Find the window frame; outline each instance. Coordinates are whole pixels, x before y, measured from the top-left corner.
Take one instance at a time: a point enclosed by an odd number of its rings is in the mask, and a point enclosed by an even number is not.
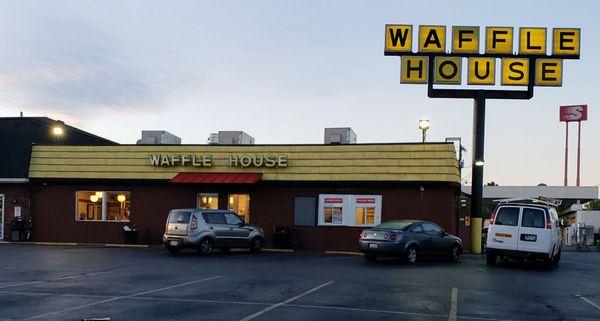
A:
[[[196,208],[200,210],[218,210],[219,208],[219,193],[207,193],[201,192],[203,193],[197,193],[197,201]],[[207,208],[202,208],[200,207],[201,203],[201,198],[204,197],[208,197],[215,198],[216,200],[216,207],[215,209]]]
[[[382,223],[382,195],[378,194],[318,194],[317,211],[317,226],[357,227],[373,227]],[[367,209],[368,208],[374,208],[374,222],[371,224],[357,224],[356,215],[358,207]],[[342,223],[325,222],[325,207],[333,207],[331,208],[342,207]],[[331,201],[326,200],[331,199]]]
[[[108,211],[107,204],[107,193],[123,193],[121,194],[129,193],[129,201],[132,205],[132,200],[133,194],[131,191],[119,190],[76,190],[75,193],[75,222],[89,222],[112,223],[128,223],[132,221],[130,219],[124,220],[107,220],[107,215]],[[101,205],[101,220],[96,219],[90,220],[87,219],[83,220],[79,219],[78,212],[78,193],[95,193],[97,192],[101,192],[103,193]],[[130,218],[133,212],[134,211],[130,211]]]

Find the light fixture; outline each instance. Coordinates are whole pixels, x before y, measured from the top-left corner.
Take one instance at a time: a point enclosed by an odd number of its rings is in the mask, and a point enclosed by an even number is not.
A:
[[[62,136],[64,133],[64,131],[62,127],[58,125],[56,125],[52,127],[52,134],[56,136]]]
[[[422,142],[425,143],[426,139],[426,132],[430,127],[430,120],[426,119],[420,119],[419,122],[419,129],[421,129],[422,133]]]
[[[96,202],[98,201],[98,196],[94,194],[93,193],[90,197],[90,200],[95,203]]]
[[[230,196],[229,199],[229,203],[232,204],[234,203],[234,199],[233,196]]]
[[[482,160],[479,160],[475,161],[474,165],[477,166],[482,166],[484,165],[484,161]]]
[[[103,192],[95,192],[96,197],[100,199],[103,197]]]
[[[121,194],[117,196],[117,200],[122,203],[123,202],[125,202],[126,198],[126,196],[122,194]]]

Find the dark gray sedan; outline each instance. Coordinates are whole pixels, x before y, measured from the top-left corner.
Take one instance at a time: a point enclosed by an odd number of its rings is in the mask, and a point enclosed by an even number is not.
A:
[[[370,229],[363,230],[360,236],[359,243],[360,250],[367,261],[374,261],[380,256],[398,256],[403,258],[410,264],[415,263],[418,256],[443,256],[457,262],[462,251],[462,241],[459,237],[449,234],[437,225],[431,222],[414,220],[397,220],[385,222]]]

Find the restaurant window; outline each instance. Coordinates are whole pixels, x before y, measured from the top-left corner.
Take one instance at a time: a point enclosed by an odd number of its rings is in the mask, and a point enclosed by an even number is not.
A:
[[[197,205],[199,209],[209,209],[214,210],[218,209],[218,194],[214,193],[200,193],[199,195],[198,193],[198,198]]]
[[[347,226],[372,226],[381,223],[381,195],[354,195],[344,194],[340,195],[322,194],[319,197],[319,202],[318,225]]]
[[[131,213],[131,193],[127,191],[78,191],[76,194],[76,221],[100,221],[123,222],[129,221]]]

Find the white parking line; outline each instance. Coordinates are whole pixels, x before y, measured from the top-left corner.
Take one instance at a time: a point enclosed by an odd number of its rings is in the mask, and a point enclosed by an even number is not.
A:
[[[302,293],[286,300],[270,306],[253,314],[246,317],[240,320],[241,321],[248,321],[262,315],[279,307],[290,303],[304,296],[314,292],[320,289],[333,283],[335,281],[329,281]]]
[[[449,321],[456,321],[457,319],[457,288],[455,287],[453,287],[451,293],[451,306],[449,316]]]
[[[36,284],[46,282],[48,281],[40,280],[42,281],[35,281],[25,282],[21,283],[11,284],[0,286],[0,289],[2,289],[19,286],[26,285]]]
[[[597,304],[585,297],[580,295],[578,295],[579,298],[585,302],[591,305],[597,309],[600,310],[600,305]]]
[[[152,290],[145,291],[123,296],[114,297],[99,301],[81,305],[68,308],[60,310],[38,315],[30,317],[24,320],[32,320],[41,318],[70,311],[105,303],[128,298],[139,296],[175,288],[178,287],[189,285],[205,281],[214,280],[223,276],[214,276],[212,277],[206,278],[187,282]]]
[[[45,280],[31,281],[19,283],[4,285],[0,286],[0,289],[3,289],[13,287],[43,283],[50,282],[54,282],[64,280],[81,277],[92,276],[100,275],[104,274],[113,273],[110,271],[104,271],[100,272],[82,273],[79,274],[69,275],[61,277],[54,279]]]

